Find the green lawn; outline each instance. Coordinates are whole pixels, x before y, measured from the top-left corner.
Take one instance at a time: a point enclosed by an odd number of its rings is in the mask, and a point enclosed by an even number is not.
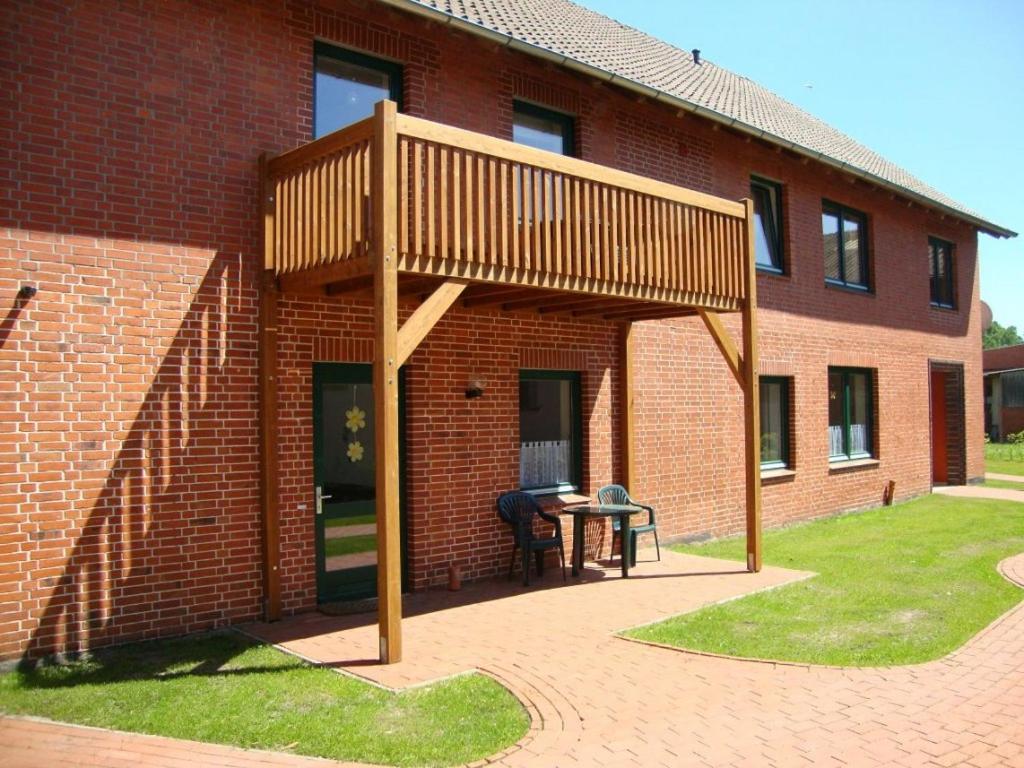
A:
[[[1021,482],[1016,482],[992,479],[984,481],[983,485],[986,487],[1024,491],[1024,477],[1022,477]]]
[[[355,525],[376,524],[376,514],[367,514],[348,517],[331,518],[324,522],[326,527],[337,527]]]
[[[987,443],[985,447],[986,461],[986,471],[989,472],[1024,476],[1024,443]]]
[[[748,657],[811,663],[864,666],[916,663],[941,657],[959,646],[1024,597],[1024,592],[1001,577],[994,567],[1003,558],[1024,551],[1024,503],[929,496],[903,504],[766,532],[764,536],[764,563],[811,571],[819,575],[802,582],[730,602],[628,632],[628,636],[699,650]],[[742,537],[677,548],[683,552],[740,560],[745,556]]]
[[[74,723],[253,748],[280,750],[335,759],[399,765],[449,765],[482,759],[513,744],[528,731],[528,716],[517,700],[500,685],[483,675],[468,675],[396,695],[326,669],[314,667],[271,647],[260,645],[234,632],[207,636],[137,644],[97,653],[92,660],[0,675],[0,712],[33,715]]]
[[[375,550],[377,546],[377,536],[374,534],[334,538],[325,539],[325,553],[327,557],[351,554]]]

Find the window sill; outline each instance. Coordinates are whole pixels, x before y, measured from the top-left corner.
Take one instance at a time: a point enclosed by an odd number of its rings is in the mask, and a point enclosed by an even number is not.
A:
[[[782,268],[760,265],[756,267],[756,272],[758,276],[784,277],[788,277],[786,271]]]
[[[829,473],[865,468],[876,467],[880,465],[880,460],[873,458],[862,458],[860,459],[853,459],[834,461],[829,462]]]
[[[585,504],[591,501],[590,497],[574,492],[542,495],[537,495],[535,498],[545,512],[558,511],[567,506]]]
[[[781,481],[791,479],[796,476],[796,471],[788,468],[776,468],[774,469],[763,469],[760,473],[760,478],[763,483],[768,483]]]
[[[942,311],[956,314],[958,311],[957,307],[950,305],[941,304],[932,302],[934,303],[930,303],[930,309]]]
[[[874,298],[875,294],[872,288],[863,286],[858,286],[854,284],[847,284],[829,281],[827,278],[825,284],[825,288],[863,296]]]

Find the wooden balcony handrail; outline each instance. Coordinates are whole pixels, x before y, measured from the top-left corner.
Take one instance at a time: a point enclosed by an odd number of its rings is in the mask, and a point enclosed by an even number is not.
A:
[[[746,205],[615,169],[405,115],[395,115],[393,130],[378,130],[375,116],[264,162],[268,215],[266,268],[280,275],[334,265],[330,274],[369,272],[375,141],[389,142],[396,160],[394,199],[397,205],[398,267],[400,271],[635,299],[725,311],[738,310],[748,294],[749,222]]]

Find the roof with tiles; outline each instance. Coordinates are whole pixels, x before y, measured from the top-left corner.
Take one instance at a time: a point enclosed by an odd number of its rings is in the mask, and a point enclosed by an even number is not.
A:
[[[624,84],[655,90],[653,96],[692,105],[712,118],[721,118],[741,129],[752,129],[764,139],[848,168],[885,186],[897,188],[965,218],[994,235],[1009,236],[1016,234],[991,222],[858,142],[756,83],[703,59],[696,64],[691,53],[567,0],[387,0],[393,5],[431,10],[478,29],[482,33],[501,34],[535,49],[535,54],[545,52],[614,76]]]

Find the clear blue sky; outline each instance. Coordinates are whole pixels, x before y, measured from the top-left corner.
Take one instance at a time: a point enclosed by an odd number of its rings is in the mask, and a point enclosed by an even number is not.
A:
[[[704,58],[756,81],[827,122],[995,223],[1023,234],[1007,241],[979,235],[982,298],[992,306],[995,319],[1024,333],[1024,19],[1024,0],[860,0],[854,4],[805,0],[758,2],[751,0],[633,0],[575,0],[579,3],[685,49],[700,48]]]

